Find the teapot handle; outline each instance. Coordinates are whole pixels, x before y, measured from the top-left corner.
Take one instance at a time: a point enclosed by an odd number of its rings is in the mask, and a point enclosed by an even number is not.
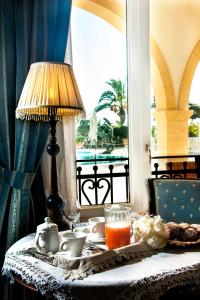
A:
[[[45,233],[38,233],[38,235],[37,235],[35,243],[36,243],[36,247],[41,251],[43,249],[45,248],[43,247],[41,247],[39,243],[39,239],[40,237],[43,242],[45,241]]]

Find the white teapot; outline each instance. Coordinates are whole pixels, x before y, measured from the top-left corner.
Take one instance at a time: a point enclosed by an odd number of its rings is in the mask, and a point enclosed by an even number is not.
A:
[[[55,223],[51,223],[49,217],[44,218],[45,222],[37,226],[37,228],[35,240],[35,245],[38,249],[39,251],[46,252],[46,253],[49,252],[55,253],[55,252],[59,251],[60,237],[59,239],[58,227]]]

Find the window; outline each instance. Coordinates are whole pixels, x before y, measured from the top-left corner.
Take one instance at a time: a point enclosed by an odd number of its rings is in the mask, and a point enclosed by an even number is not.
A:
[[[82,168],[81,175],[94,174],[93,167],[96,164],[98,168],[96,174],[107,174],[111,175],[103,179],[102,177],[97,178],[100,187],[95,190],[93,183],[91,189],[91,180],[94,182],[95,178],[91,179],[87,182],[83,184],[83,180],[81,181],[82,187],[88,196],[83,193],[80,196],[82,205],[100,204],[112,202],[128,202],[128,169],[123,166],[128,164],[128,133],[127,90],[127,60],[126,35],[107,22],[103,19],[80,8],[73,7],[71,20],[73,67],[85,108],[86,112],[86,119],[81,120],[77,123],[76,134],[76,146],[77,160],[86,160],[77,164]],[[108,166],[112,163],[114,167],[112,171]],[[120,173],[124,173],[121,177],[117,177]],[[88,159],[95,159],[91,163]],[[98,199],[94,194],[98,192]],[[113,174],[118,174],[115,178]],[[106,196],[107,191],[109,191],[108,195]]]
[[[145,150],[150,143],[150,82],[149,59],[149,0],[127,0],[127,54],[128,79],[127,83],[129,104],[128,106],[129,148],[129,166],[130,188],[130,200],[133,205],[135,210],[145,210],[147,206],[146,180],[150,174],[149,152]],[[85,97],[83,90],[87,91],[91,93],[93,78],[95,77],[99,79],[102,75],[100,69],[98,69],[98,63],[103,64],[102,55],[96,57],[94,53],[94,45],[89,42],[90,35],[86,31],[86,37],[82,38],[81,43],[87,49],[90,54],[89,60],[93,62],[94,72],[90,70],[86,60],[80,62],[76,56],[75,51],[79,54],[83,51],[78,45],[75,45],[74,36],[74,23],[73,14],[75,10],[73,8],[72,15],[72,38],[73,64],[78,84],[83,98]],[[93,98],[87,97],[89,105],[92,110]],[[81,69],[83,75],[81,77],[82,83],[80,82],[78,73]],[[103,85],[98,93],[104,91]],[[98,37],[99,32],[95,31],[96,37]],[[88,18],[98,18],[93,15]],[[102,41],[102,45],[106,48],[104,41]],[[94,98],[98,101],[99,95]],[[90,80],[85,77],[90,75]],[[80,30],[83,31],[82,25]],[[89,125],[85,123],[86,127]],[[89,15],[86,11],[85,14]],[[100,84],[106,84],[104,82]]]

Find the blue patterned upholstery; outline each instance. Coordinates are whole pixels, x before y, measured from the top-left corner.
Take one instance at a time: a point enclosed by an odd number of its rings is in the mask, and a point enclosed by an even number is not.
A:
[[[157,213],[161,216],[164,221],[168,222],[173,221],[178,223],[183,222],[196,224],[194,223],[200,223],[200,180],[191,180],[177,179],[179,180],[171,179],[158,179],[153,181],[155,196],[156,207]]]

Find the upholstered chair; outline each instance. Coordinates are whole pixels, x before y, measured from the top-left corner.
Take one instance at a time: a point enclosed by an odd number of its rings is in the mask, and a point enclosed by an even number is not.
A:
[[[174,179],[150,179],[149,182],[150,206],[150,212],[154,214],[159,214],[164,221],[168,222],[173,221],[179,223],[183,222],[195,224],[196,223],[200,223],[200,180]]]

